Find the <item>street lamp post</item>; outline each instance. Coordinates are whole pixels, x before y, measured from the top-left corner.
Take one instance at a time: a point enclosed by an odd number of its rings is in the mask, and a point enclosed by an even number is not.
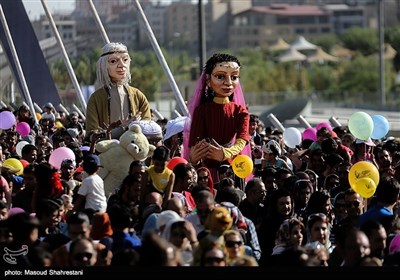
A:
[[[170,65],[171,73],[174,74],[173,63],[173,40],[172,40],[168,42],[169,49],[170,49],[169,53],[170,61]]]
[[[173,35],[173,37],[170,42],[169,40],[169,44],[171,56],[170,62],[172,75],[173,73],[174,75],[174,66],[173,68],[174,62],[174,53],[176,53],[174,49],[174,44],[175,40],[179,39],[181,37],[181,33],[177,32],[176,31]],[[175,44],[175,47],[179,47],[179,41],[178,44]]]
[[[378,0],[377,4],[378,6],[378,20],[379,52],[379,86],[381,98],[381,105],[386,105],[385,81],[385,76],[384,55],[384,1],[382,0]]]

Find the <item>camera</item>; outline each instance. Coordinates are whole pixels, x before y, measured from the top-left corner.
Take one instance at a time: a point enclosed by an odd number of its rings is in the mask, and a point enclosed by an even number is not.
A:
[[[100,132],[99,134],[98,132],[98,137],[102,139],[107,138],[107,133],[105,132]]]

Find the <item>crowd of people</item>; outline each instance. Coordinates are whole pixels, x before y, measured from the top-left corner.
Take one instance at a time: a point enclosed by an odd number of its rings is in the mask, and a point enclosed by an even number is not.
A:
[[[400,170],[400,139],[392,137],[375,140],[357,140],[346,127],[321,127],[317,132],[317,140],[304,139],[296,148],[287,147],[281,131],[264,125],[258,116],[248,111],[240,84],[240,62],[236,57],[226,54],[215,54],[207,61],[194,93],[188,104],[190,116],[168,120],[155,118],[144,93],[130,85],[130,57],[126,46],[120,43],[109,43],[104,46],[97,65],[98,88],[89,99],[85,121],[76,111],[66,115],[56,111],[51,103],[44,104],[45,110],[36,126],[28,107],[22,106],[14,112],[16,123],[25,122],[31,126],[30,134],[23,136],[13,127],[0,131],[0,149],[1,177],[0,186],[0,251],[6,253],[0,261],[4,267],[16,264],[27,267],[138,266],[246,266],[291,267],[318,266],[329,267],[400,266],[400,222],[399,218]],[[156,146],[154,151],[145,161],[133,160],[124,179],[111,195],[105,193],[103,179],[98,173],[102,166],[96,146],[99,142],[119,138],[133,122],[155,128],[157,135],[146,135],[148,142]],[[361,161],[372,163],[380,173],[374,196],[365,199],[349,182],[350,167]],[[231,163],[238,154],[248,155],[254,163],[252,174],[246,178],[237,177]],[[60,147],[67,147],[75,154],[74,158],[64,158],[58,168],[48,162],[52,152]],[[171,169],[167,165],[172,158],[183,159]],[[22,165],[6,164],[8,159],[17,159]]]

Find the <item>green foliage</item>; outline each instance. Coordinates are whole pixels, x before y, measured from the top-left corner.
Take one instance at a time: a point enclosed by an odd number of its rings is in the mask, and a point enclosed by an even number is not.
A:
[[[146,96],[151,102],[154,97],[154,93],[158,91],[160,87],[161,81],[160,77],[165,77],[162,69],[156,55],[153,51],[147,51],[145,52],[135,52],[134,56],[132,56],[131,70],[132,78],[132,85],[140,89]]]
[[[53,79],[56,84],[58,88],[65,88],[68,86],[67,85],[71,84],[71,80],[68,74],[67,69],[62,59],[60,59],[53,62],[50,66],[50,72],[53,78]]]
[[[359,51],[364,55],[369,55],[377,52],[379,47],[377,29],[355,27],[350,29],[346,32],[341,35],[340,34],[340,38],[346,48]]]
[[[311,64],[309,70],[310,82],[312,86],[315,91],[325,91],[323,90],[334,88],[334,87],[337,83],[337,74],[335,73],[335,69],[329,65],[324,64],[324,65],[315,64]]]
[[[334,34],[330,34],[328,35],[324,35],[314,39],[313,41],[312,39],[312,43],[321,47],[324,51],[329,52],[330,52],[333,46],[339,42],[339,41],[338,37]]]
[[[328,52],[334,44],[341,44],[345,47],[353,50],[358,54],[351,60],[325,64],[303,64],[295,62],[279,63],[276,60],[278,53],[262,48],[249,48],[237,50],[214,50],[229,53],[238,57],[242,65],[241,74],[241,81],[244,91],[251,94],[253,104],[265,104],[278,102],[286,98],[307,96],[312,92],[316,92],[327,101],[331,100],[351,102],[366,102],[368,98],[354,100],[361,93],[375,95],[379,90],[378,60],[376,54],[378,50],[378,41],[377,30],[354,28],[338,37],[333,35],[322,36],[312,41]],[[131,52],[132,61],[131,65],[132,85],[143,91],[151,102],[155,95],[168,80],[155,53],[151,47],[144,51]],[[170,54],[162,50],[169,66],[178,85],[181,81],[192,79],[191,71],[198,66],[198,58],[189,56],[187,52],[177,52]],[[96,77],[96,63],[102,50],[97,48],[72,60],[72,64],[79,83],[86,84],[94,84]],[[70,88],[72,84],[66,68],[61,59],[50,64],[51,74],[59,89]],[[400,55],[396,55],[393,65],[390,61],[385,60],[385,86],[387,91],[399,91],[394,84],[396,71],[400,69]],[[400,26],[387,28],[385,34],[385,41],[400,53]],[[400,101],[391,100],[395,103],[400,103]]]
[[[91,78],[90,64],[86,63],[86,62],[82,60],[77,63],[78,64],[74,67],[74,71],[77,78],[77,80],[86,85],[92,84],[91,83]]]
[[[377,70],[378,68],[377,58],[373,56],[369,57],[365,57],[359,56],[353,61],[342,63],[343,70],[339,78],[339,89],[344,90],[355,93],[360,92],[376,92],[378,88],[379,75]]]
[[[393,61],[393,64],[397,72],[398,71],[400,70],[400,25],[397,25],[399,26],[388,28],[386,28],[384,41],[392,46],[397,52],[397,53]]]

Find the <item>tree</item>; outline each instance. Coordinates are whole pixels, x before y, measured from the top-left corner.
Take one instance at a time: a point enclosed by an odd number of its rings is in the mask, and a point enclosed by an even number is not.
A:
[[[340,90],[355,94],[372,94],[376,96],[378,89],[378,85],[379,77],[377,69],[378,69],[378,63],[376,57],[373,56],[367,57],[358,56],[355,60],[343,63],[343,69],[340,70],[340,74],[338,83]],[[364,101],[376,102],[377,99],[373,100],[373,96],[363,96]]]
[[[155,91],[159,91],[162,80],[166,79],[166,76],[163,75],[163,71],[161,66],[156,57],[155,53],[151,51],[144,52],[135,52],[134,56],[131,55],[132,59],[131,68],[132,80],[131,84],[136,87],[140,89],[146,96],[149,100],[153,100]]]
[[[379,47],[377,30],[368,28],[353,27],[344,33],[340,35],[340,39],[344,44],[345,47],[354,50],[360,51],[364,55],[369,55],[374,53],[378,51]]]
[[[396,72],[400,70],[400,24],[399,26],[390,28],[386,28],[385,33],[385,42],[386,42],[392,46],[397,52],[397,53],[393,61],[393,62]]]
[[[336,72],[334,68],[330,66],[325,64],[326,65],[311,64],[309,67],[310,83],[316,92],[317,91],[322,91],[330,89],[334,87],[337,83],[337,76]]]
[[[319,46],[324,50],[328,52],[330,52],[330,51],[334,45],[338,43],[339,41],[338,37],[334,34],[330,34],[328,35],[324,35],[314,39],[312,42],[314,44]]]

